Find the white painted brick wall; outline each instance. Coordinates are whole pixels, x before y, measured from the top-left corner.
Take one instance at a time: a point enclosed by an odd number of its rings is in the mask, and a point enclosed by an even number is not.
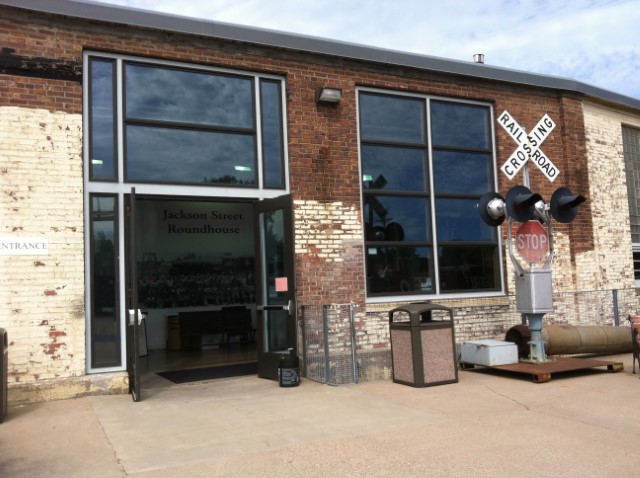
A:
[[[626,179],[625,174],[621,130],[622,123],[640,127],[640,116],[628,114],[591,103],[586,102],[583,104],[590,185],[589,195],[592,209],[595,250],[580,254],[576,258],[576,266],[578,273],[576,280],[576,289],[606,289],[634,287],[632,252]]]
[[[355,243],[362,242],[362,227],[360,221],[360,211],[351,206],[346,206],[340,202],[323,203],[325,202],[296,200],[294,204],[295,224],[295,254],[311,254],[323,259],[328,262],[343,262],[345,258],[345,250]]]
[[[0,256],[0,286],[2,305],[0,309],[0,327],[7,329],[9,341],[9,384],[15,382],[28,383],[44,379],[78,376],[85,374],[84,261],[82,153],[82,117],[77,115],[14,107],[1,107],[0,112],[0,183],[2,188],[0,222],[0,235],[7,237],[40,237],[48,239],[49,254],[45,256]]]

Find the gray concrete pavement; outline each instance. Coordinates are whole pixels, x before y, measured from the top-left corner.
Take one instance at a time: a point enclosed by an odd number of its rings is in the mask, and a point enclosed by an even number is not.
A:
[[[549,383],[535,384],[526,376],[498,375],[483,368],[460,372],[460,383],[419,389],[382,381],[334,388],[304,380],[299,388],[280,388],[275,382],[246,377],[144,390],[142,403],[132,403],[130,396],[101,396],[12,407],[0,429],[0,477],[34,477],[324,477],[431,476],[440,477],[640,477],[640,378],[631,373],[631,354],[603,358],[625,363],[625,371],[609,374],[605,368],[555,376]]]

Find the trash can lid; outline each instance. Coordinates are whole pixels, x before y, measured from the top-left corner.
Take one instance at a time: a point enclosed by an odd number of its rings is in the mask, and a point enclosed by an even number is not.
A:
[[[425,302],[413,303],[403,305],[392,309],[389,313],[389,318],[390,324],[393,320],[393,315],[397,312],[405,312],[409,314],[410,320],[412,322],[420,322],[422,314],[436,310],[446,311],[452,320],[453,318],[452,309],[443,305]]]

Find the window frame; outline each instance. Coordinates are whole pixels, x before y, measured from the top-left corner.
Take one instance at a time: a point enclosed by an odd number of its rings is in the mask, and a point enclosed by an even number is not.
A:
[[[401,300],[429,300],[441,298],[466,297],[493,297],[505,295],[502,235],[499,228],[495,228],[494,242],[480,241],[439,241],[438,236],[436,208],[436,201],[441,198],[479,198],[481,194],[469,194],[437,193],[435,188],[434,165],[434,151],[444,151],[467,152],[489,154],[491,170],[489,179],[490,187],[497,191],[498,177],[495,138],[495,117],[494,106],[491,102],[469,100],[375,88],[362,86],[356,89],[359,181],[361,204],[361,214],[364,214],[367,196],[402,196],[427,198],[429,214],[428,221],[429,231],[424,241],[401,242],[387,241],[368,241],[363,231],[363,257],[366,271],[367,267],[368,247],[390,247],[399,246],[426,247],[430,249],[433,272],[433,292],[421,293],[415,290],[409,293],[370,293],[367,281],[367,273],[364,278],[366,299],[367,303],[380,303]],[[387,192],[380,189],[372,191],[364,186],[363,175],[363,147],[372,145],[422,148],[415,143],[371,140],[362,137],[361,120],[361,93],[420,99],[424,100],[426,137],[424,147],[426,159],[423,167],[426,183],[424,191],[408,191],[395,190]],[[476,245],[490,246],[496,250],[495,276],[496,288],[477,290],[442,291],[440,284],[439,246],[453,246]],[[446,145],[432,145],[431,104],[433,100],[487,108],[488,114],[487,148],[474,148]],[[363,230],[367,223],[362,215]]]
[[[115,195],[117,202],[118,229],[115,234],[118,245],[118,264],[119,282],[118,299],[120,304],[126,303],[125,278],[125,238],[124,234],[125,198],[134,186],[137,194],[144,196],[225,199],[253,201],[281,196],[290,193],[290,186],[286,96],[287,81],[284,75],[217,67],[207,65],[91,50],[84,50],[83,55],[83,108],[82,116],[83,130],[83,144],[90,145],[91,129],[90,85],[91,81],[90,66],[92,60],[113,61],[115,79],[113,120],[115,132],[114,162],[116,169],[114,181],[93,179],[90,166],[90,147],[83,148],[84,215],[85,271],[85,321],[87,333],[85,337],[86,360],[85,365],[87,373],[105,373],[126,370],[126,348],[123,343],[120,349],[120,365],[95,367],[92,363],[93,358],[92,335],[93,331],[91,311],[93,306],[92,257],[90,202],[92,195]],[[124,177],[124,89],[123,82],[124,63],[128,61],[159,66],[192,69],[234,76],[249,77],[253,79],[252,92],[255,102],[254,119],[256,134],[255,144],[258,149],[256,157],[257,183],[250,186],[225,184],[144,182],[140,181],[126,181]],[[281,166],[282,184],[280,188],[264,188],[264,166],[262,154],[262,134],[261,105],[259,97],[261,80],[268,80],[278,84],[278,105],[280,117]],[[126,337],[126,318],[120,317],[120,337]],[[117,312],[122,313],[122,304]]]
[[[113,63],[115,80],[114,99],[114,159],[115,179],[94,179],[91,171],[89,153],[91,148],[86,148],[84,157],[85,165],[85,186],[91,190],[106,191],[121,190],[123,185],[139,185],[145,189],[154,185],[163,185],[174,195],[235,196],[260,199],[278,196],[290,192],[288,154],[288,134],[286,118],[286,77],[282,75],[211,66],[183,61],[165,60],[141,56],[86,50],[83,54],[84,71],[88,72],[83,82],[85,93],[83,100],[84,108],[83,119],[85,144],[90,145],[92,140],[91,127],[91,105],[90,94],[91,80],[90,67],[92,60],[101,60]],[[253,127],[248,129],[219,127],[214,128],[220,132],[231,131],[240,134],[250,134],[254,136],[256,182],[252,184],[170,182],[150,181],[135,179],[129,180],[125,178],[126,157],[125,132],[126,124],[142,124],[138,119],[126,119],[125,114],[125,63],[189,71],[211,73],[222,76],[251,79],[254,110]],[[261,96],[261,84],[265,81],[279,85],[277,102],[279,110],[281,167],[280,172],[282,179],[280,186],[265,186],[265,159],[263,155],[264,136],[265,132],[262,123]],[[208,126],[159,121],[157,125],[181,128],[193,126],[194,130],[211,130]],[[144,124],[151,124],[156,122],[143,120]],[[196,194],[194,188],[200,188],[201,192]]]

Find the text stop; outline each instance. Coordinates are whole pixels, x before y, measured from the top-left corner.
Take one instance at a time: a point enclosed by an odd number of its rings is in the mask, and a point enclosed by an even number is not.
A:
[[[544,227],[537,221],[533,220],[525,223],[520,227],[516,233],[515,240],[516,249],[522,257],[530,263],[543,261],[549,250],[549,239],[548,234]]]

